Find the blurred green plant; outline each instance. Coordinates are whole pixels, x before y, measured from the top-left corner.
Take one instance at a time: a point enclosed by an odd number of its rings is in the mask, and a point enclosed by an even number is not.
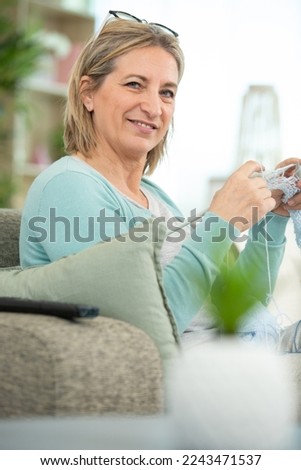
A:
[[[27,112],[20,99],[19,91],[21,91],[24,80],[32,74],[38,66],[39,59],[44,52],[43,48],[36,39],[36,30],[32,30],[20,29],[16,23],[16,16],[17,2],[10,0],[1,0],[0,19],[0,130],[0,164],[1,168],[0,183],[0,207],[9,207],[12,195],[17,188],[17,184],[14,178],[12,165],[13,159],[13,148],[12,144],[13,134],[13,116],[16,109]]]
[[[15,92],[21,86],[24,79],[31,75],[37,66],[39,57],[45,51],[35,37],[36,31],[32,30],[19,29],[13,20],[13,8],[15,8],[15,2],[1,2],[0,25],[0,89],[10,92]]]
[[[5,172],[0,174],[0,207],[9,207],[11,198],[13,195],[16,189],[16,184],[14,180],[10,174]]]
[[[266,292],[266,286],[258,285],[258,272],[256,266],[250,266],[246,277],[245,278],[235,264],[235,260],[233,256],[231,263],[223,264],[219,275],[212,288],[211,295],[211,301],[215,308],[214,314],[215,314],[221,333],[231,335],[235,334],[241,321],[248,311],[250,311],[260,299],[264,299]],[[251,286],[254,293],[254,286],[256,286],[256,297],[251,294]]]

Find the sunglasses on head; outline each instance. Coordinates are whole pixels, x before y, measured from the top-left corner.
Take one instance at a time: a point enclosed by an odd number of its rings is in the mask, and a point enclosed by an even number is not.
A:
[[[166,32],[173,35],[174,37],[178,37],[178,33],[166,26],[158,23],[150,23],[144,19],[140,19],[137,17],[128,13],[121,11],[109,10],[109,11],[99,30],[98,35],[99,35],[105,25],[110,17],[110,16],[114,16],[116,18],[124,20],[128,20],[146,24],[148,24],[156,26],[160,28]]]

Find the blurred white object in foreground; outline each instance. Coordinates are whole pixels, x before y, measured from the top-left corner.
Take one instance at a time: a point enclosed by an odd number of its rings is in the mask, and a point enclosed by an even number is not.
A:
[[[176,427],[181,449],[287,449],[292,445],[293,431],[297,418],[295,390],[287,372],[283,358],[264,348],[254,344],[245,342],[235,337],[222,337],[217,340],[197,347],[184,350],[175,364],[168,381],[169,411]]]

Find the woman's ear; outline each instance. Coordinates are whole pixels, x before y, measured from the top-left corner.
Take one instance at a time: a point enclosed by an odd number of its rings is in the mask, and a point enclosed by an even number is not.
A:
[[[91,78],[86,75],[82,77],[81,76],[80,85],[80,95],[82,102],[88,111],[90,112],[94,110],[93,96],[90,85],[91,83]]]

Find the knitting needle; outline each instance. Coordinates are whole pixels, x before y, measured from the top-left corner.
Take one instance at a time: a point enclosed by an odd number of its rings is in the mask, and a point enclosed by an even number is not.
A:
[[[167,232],[167,236],[184,228],[187,226],[192,224],[200,220],[205,214],[208,210],[209,209],[206,209],[202,211],[195,215],[195,217],[189,217],[189,219],[176,227],[172,229]]]
[[[283,173],[289,169],[296,168],[297,165],[293,163],[277,169],[269,171],[256,172],[252,173],[251,177],[261,177],[266,178],[283,175]]]

